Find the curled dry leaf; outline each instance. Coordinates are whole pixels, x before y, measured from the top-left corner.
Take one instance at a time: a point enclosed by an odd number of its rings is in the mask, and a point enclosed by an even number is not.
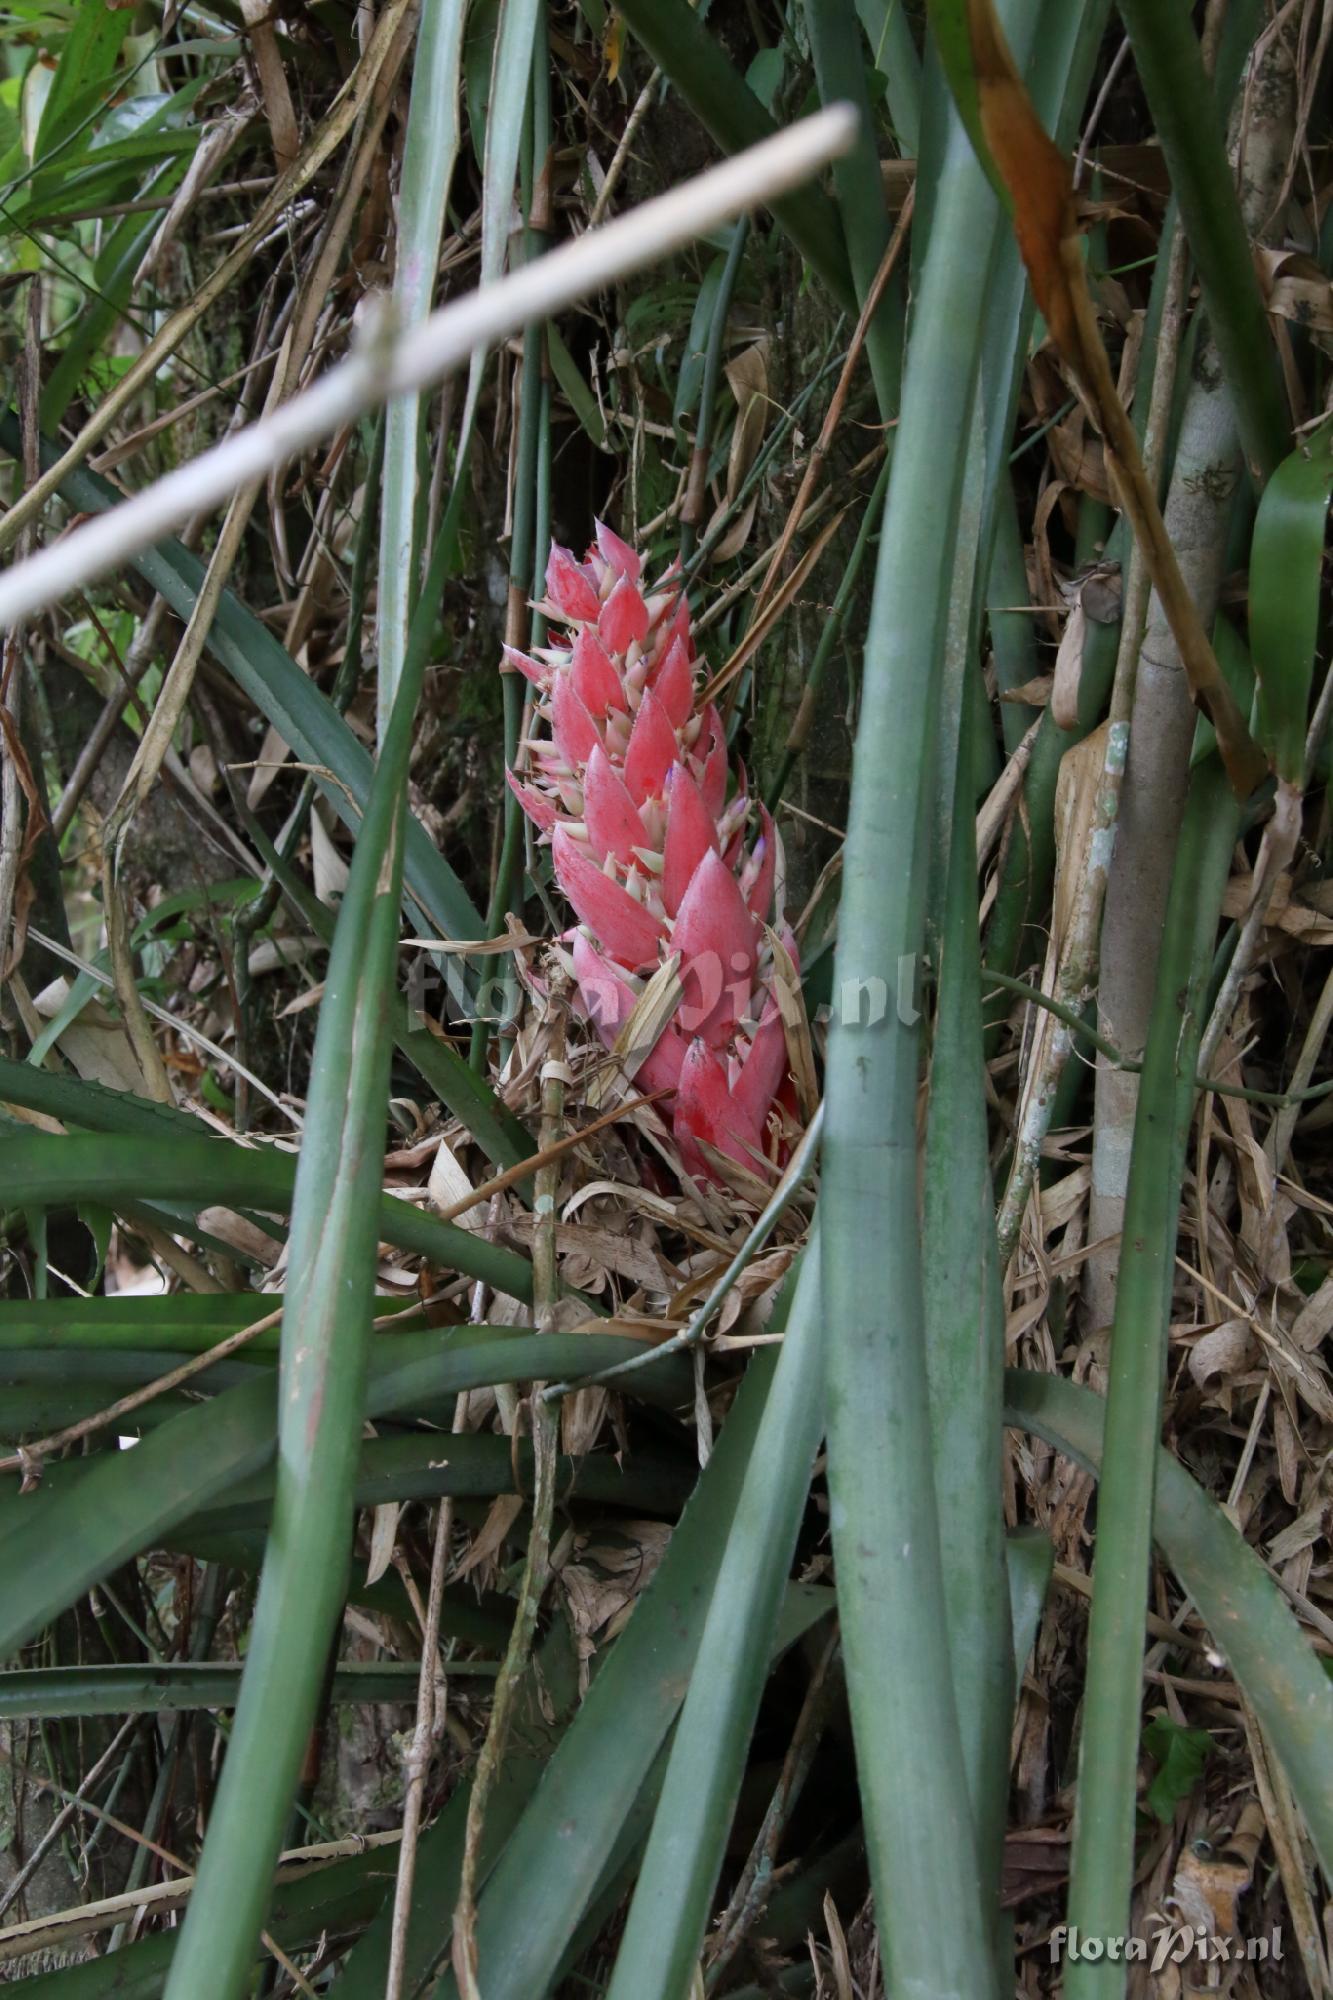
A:
[[[432,1205],[438,1213],[449,1213],[461,1228],[477,1233],[485,1228],[485,1203],[478,1202],[465,1209],[459,1209],[457,1205],[473,1193],[473,1184],[445,1138],[441,1137],[436,1149],[427,1184],[427,1192]]]
[[[782,1245],[754,1259],[747,1265],[723,1303],[717,1323],[718,1344],[726,1345],[726,1338],[744,1317],[744,1332],[747,1340],[763,1333],[779,1289],[795,1255],[793,1245]]]
[[[1244,1372],[1251,1365],[1257,1350],[1257,1343],[1249,1319],[1234,1317],[1204,1332],[1191,1348],[1188,1365],[1191,1376],[1200,1389],[1211,1393]]]
[[[488,1511],[485,1522],[473,1539],[466,1555],[452,1573],[454,1582],[480,1569],[486,1575],[494,1567],[509,1531],[521,1513],[525,1504],[523,1497],[517,1494],[504,1494],[496,1497]]]
[[[370,1547],[365,1582],[365,1588],[371,1587],[383,1577],[391,1562],[396,1541],[400,1507],[399,1502],[386,1502],[373,1509]]]

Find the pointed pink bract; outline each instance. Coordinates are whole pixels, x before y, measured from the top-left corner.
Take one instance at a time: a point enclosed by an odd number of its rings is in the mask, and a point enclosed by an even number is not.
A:
[[[595,537],[599,553],[610,569],[619,576],[627,578],[631,584],[638,584],[641,572],[641,560],[638,554],[604,523],[599,520],[595,522]]]
[[[565,763],[572,770],[576,770],[588,760],[601,740],[589,710],[577,692],[569,675],[557,674],[552,695],[551,722],[553,740]]]
[[[550,833],[556,824],[557,814],[554,804],[542,793],[518,780],[512,770],[505,770],[507,783],[525,812],[541,832]]]
[[[591,630],[581,630],[575,642],[569,676],[572,684],[592,716],[602,721],[612,712],[624,713],[626,706],[624,692],[618,675],[602,643]]]
[[[545,582],[548,597],[559,613],[571,621],[596,621],[601,608],[597,591],[582,566],[577,563],[569,550],[553,543],[548,561]]]
[[[600,863],[609,854],[626,865],[635,861],[637,849],[645,845],[646,837],[643,823],[623,781],[612,767],[602,747],[597,745],[589,758],[584,780],[584,817],[594,858]]]
[[[646,635],[648,626],[648,612],[642,596],[635,584],[622,574],[601,610],[598,625],[599,637],[610,653],[626,653],[631,645],[640,643]]]
[[[661,794],[664,788],[667,773],[675,761],[678,747],[674,733],[664,711],[651,690],[645,689],[631,733],[625,758],[624,775],[627,788],[636,805]]]
[[[673,640],[651,685],[673,728],[679,731],[689,717],[693,700],[693,673],[683,640]]]
[[[704,1042],[697,1040],[691,1044],[681,1069],[672,1129],[686,1168],[702,1178],[712,1179],[712,1170],[700,1146],[700,1140],[754,1172],[759,1170],[755,1155],[760,1149],[760,1134],[757,1123],[737,1107],[721,1064]]]
[[[559,887],[581,920],[596,934],[611,957],[626,969],[636,970],[656,963],[664,925],[613,878],[602,871],[562,825],[557,824],[552,835],[553,862]]]
[[[757,957],[756,927],[733,876],[717,853],[710,850],[700,863],[681,902],[672,931],[672,946],[681,952],[684,989],[680,1012],[683,1028],[716,1047],[724,1042],[748,1006]]]
[[[708,813],[697,785],[684,764],[676,763],[669,774],[667,792],[667,828],[664,846],[663,899],[667,915],[674,919],[691,881],[707,853],[716,850],[717,841],[715,821]]]

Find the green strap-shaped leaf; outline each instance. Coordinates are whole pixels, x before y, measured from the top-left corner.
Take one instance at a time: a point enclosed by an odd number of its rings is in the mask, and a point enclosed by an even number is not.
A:
[[[397,1863],[397,1848],[381,1845],[326,1867],[307,1867],[275,1888],[268,1926],[269,1934],[286,1952],[295,1952],[329,1934],[345,1935],[371,1920],[392,1885]],[[113,1953],[28,1977],[25,1983],[41,1989],[38,2000],[160,2000],[180,1930],[161,1930]]]
[[[34,162],[40,163],[73,134],[96,111],[111,104],[110,81],[132,18],[125,10],[86,5],[76,8],[72,25],[61,49],[54,78],[42,112],[34,149]]]
[[[1333,428],[1325,428],[1306,450],[1294,452],[1281,463],[1267,484],[1256,517],[1250,560],[1249,622],[1251,651],[1257,677],[1260,738],[1282,782],[1303,787],[1305,745],[1319,622],[1320,590],[1329,502],[1333,489]]]
[[[41,1208],[95,1201],[115,1209],[133,1201],[169,1200],[198,1208],[215,1203],[288,1213],[296,1195],[297,1157],[269,1147],[246,1148],[225,1140],[205,1138],[40,1135],[0,1139],[0,1172],[11,1204]],[[519,1297],[531,1297],[531,1271],[527,1259],[389,1196],[371,1194],[368,1203],[383,1239]]]
[[[722,1558],[679,1728],[676,1732],[607,2000],[675,2000],[689,1988],[725,1855],[756,1716],[771,1662],[773,1641],[808,1491],[811,1471],[823,1428],[817,1238],[804,1254],[794,1288],[781,1354]]]
[[[0,1675],[0,1721],[233,1708],[242,1671],[239,1662],[225,1662],[61,1666],[13,1671]],[[419,1662],[388,1660],[343,1665],[334,1673],[330,1697],[334,1703],[411,1702],[416,1698]],[[450,1674],[488,1676],[496,1671],[495,1662],[451,1662]]]
[[[476,1935],[480,1986],[487,2000],[532,2000],[545,1993],[622,1837],[626,1821],[679,1711],[696,1659],[706,1615],[776,1362],[771,1348],[753,1360],[722,1432],[657,1572],[607,1659],[480,1897]],[[827,1609],[829,1594],[796,1586],[783,1618],[785,1638]],[[446,1952],[453,1908],[448,1904],[436,1912],[438,1951]],[[438,2000],[457,2000],[454,1979],[447,1973],[434,1991]]]
[[[997,165],[986,138],[981,117],[980,96],[968,19],[970,0],[929,0],[929,24],[954,103],[982,168],[1005,209],[1012,215],[1014,201]]]
[[[459,143],[459,91],[466,6],[463,0],[424,0],[412,66],[412,87],[402,164],[393,304],[397,323],[404,334],[419,324],[432,309],[448,194]],[[377,603],[378,672],[377,695],[381,735],[387,724],[406,659],[410,624],[420,579],[419,506],[422,394],[417,390],[394,398],[386,406]]]
[[[122,1562],[169,1539],[173,1531],[265,1467],[275,1448],[276,1384],[271,1377],[238,1387],[184,1412],[148,1435],[133,1450],[50,1464],[36,1493],[21,1496],[14,1481],[0,1499],[0,1660],[8,1658],[78,1597]],[[425,1404],[475,1387],[529,1379],[547,1367],[575,1374],[624,1359],[624,1342],[612,1336],[534,1335],[468,1328],[462,1338],[448,1329],[422,1335],[402,1334],[372,1348],[364,1413],[373,1418],[399,1411],[413,1414]],[[634,1380],[648,1392],[647,1378],[658,1378],[652,1393],[678,1402],[689,1393],[686,1377],[658,1366],[642,1371]],[[48,1559],[52,1547],[62,1552],[58,1565]]]

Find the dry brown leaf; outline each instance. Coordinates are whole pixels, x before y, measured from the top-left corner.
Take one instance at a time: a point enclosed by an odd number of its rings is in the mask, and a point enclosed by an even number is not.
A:
[[[647,982],[618,1033],[608,1059],[593,1075],[587,1091],[587,1100],[591,1109],[598,1110],[612,1098],[617,1088],[632,1082],[637,1070],[651,1052],[678,1004],[683,988],[679,974],[680,954],[676,952],[660,965]]]
[[[400,1507],[399,1502],[386,1502],[373,1509],[370,1549],[365,1580],[366,1589],[377,1583],[387,1570],[391,1561],[396,1541]]]
[[[1191,1376],[1201,1389],[1212,1392],[1242,1373],[1251,1365],[1257,1350],[1257,1344],[1250,1322],[1244,1318],[1234,1318],[1221,1323],[1203,1333],[1190,1349],[1188,1366]]]
[[[525,1505],[523,1497],[517,1494],[504,1494],[494,1498],[482,1527],[474,1537],[466,1555],[451,1574],[454,1581],[459,1580],[485,1564],[489,1566],[498,1555],[510,1529]]]
[[[791,955],[779,934],[766,926],[766,936],[773,952],[774,992],[782,1019],[787,1050],[801,1115],[808,1123],[818,1105],[818,1088],[809,1025],[800,978]]]
[[[485,1203],[476,1201],[470,1208],[460,1209],[457,1205],[474,1192],[473,1185],[446,1139],[439,1138],[427,1183],[429,1201],[437,1213],[452,1211],[451,1218],[462,1228],[475,1233],[483,1231],[485,1226]]]

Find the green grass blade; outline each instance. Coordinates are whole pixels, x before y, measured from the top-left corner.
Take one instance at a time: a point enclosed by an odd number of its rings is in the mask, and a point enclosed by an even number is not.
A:
[[[109,108],[113,94],[111,79],[130,25],[128,18],[98,7],[77,9],[61,48],[52,84],[41,114],[33,150],[34,160],[44,161],[85,123],[90,112],[103,106]]]
[[[356,1509],[444,1497],[487,1499],[532,1489],[531,1448],[496,1433],[451,1437],[446,1460],[437,1431],[381,1436],[360,1445],[348,1491]],[[576,1460],[561,1458],[559,1468],[561,1497],[669,1518],[678,1512],[691,1490],[688,1465],[640,1450],[622,1462],[606,1453],[590,1453]],[[266,1529],[274,1519],[275,1474],[271,1466],[240,1482],[210,1507],[190,1514],[174,1533],[184,1543]],[[438,1418],[452,1414],[435,1403],[424,1413]]]
[[[460,80],[466,7],[463,0],[425,0],[418,30],[398,201],[399,222],[393,304],[397,326],[404,332],[420,323],[432,309],[448,195],[460,139]],[[391,399],[386,408],[376,623],[378,660],[377,696],[380,737],[385,734],[406,661],[410,625],[420,573],[418,518],[423,396],[417,391]]]
[[[1293,453],[1282,462],[1266,486],[1256,517],[1250,559],[1250,648],[1257,676],[1260,738],[1280,779],[1300,789],[1304,783],[1305,744],[1318,635],[1324,545],[1330,497],[1333,492],[1333,430],[1325,429],[1311,443],[1310,450]]]
[[[578,1683],[574,1651],[566,1625],[557,1622],[525,1679],[511,1727],[510,1743],[489,1797],[478,1876],[483,1881],[535,1791],[545,1767],[577,1705]],[[421,1841],[408,1934],[404,1984],[406,1992],[418,1993],[438,1957],[440,1912],[454,1909],[461,1867],[471,1784],[461,1784]],[[391,1898],[347,1958],[333,1988],[339,2000],[384,2000],[393,1905]]]
[[[0,1677],[0,1721],[233,1708],[238,1691],[242,1667],[234,1662],[69,1666],[11,1671]],[[334,1676],[329,1697],[335,1704],[414,1701],[420,1662],[392,1660],[339,1666]],[[450,1673],[493,1675],[495,1663],[462,1661],[451,1664]]]
[[[871,63],[886,79],[887,97],[894,130],[902,156],[911,160],[918,156],[920,140],[921,64],[903,0],[857,0],[857,12],[869,45]]]
[[[261,1378],[193,1407],[146,1436],[131,1452],[109,1452],[48,1465],[39,1491],[22,1497],[11,1487],[0,1499],[0,1659],[7,1659],[80,1595],[125,1560],[169,1537],[174,1530],[267,1465],[275,1450],[275,1381]],[[469,1328],[463,1337],[448,1329],[425,1335],[399,1334],[372,1347],[365,1413],[373,1418],[400,1411],[413,1416],[426,1401],[443,1400],[472,1387],[532,1379],[546,1364],[576,1373],[624,1359],[624,1342],[611,1336],[546,1336],[539,1355],[533,1335]],[[635,1376],[636,1391],[678,1406],[690,1396],[688,1375],[668,1359]],[[53,1546],[63,1553],[59,1566],[46,1560]]]
[[[947,894],[941,935],[937,1014],[932,1048],[924,1181],[924,1303],[935,1480],[953,1680],[985,1898],[997,1908],[1008,1797],[1009,1746],[1013,1711],[1012,1642],[1002,1506],[1002,1429],[1000,1423],[1005,1324],[989,1154],[983,1057],[976,854],[971,790],[962,784],[974,733],[965,720],[959,750],[959,801],[949,848]]]
[[[344,1935],[371,1920],[391,1887],[397,1858],[395,1847],[377,1847],[324,1868],[301,1868],[274,1889],[268,1929],[275,1942],[289,1953],[314,1944],[329,1934]],[[42,1990],[37,2000],[160,2000],[180,1932],[165,1929],[106,1955],[48,1973],[29,1975],[27,1983]]]
[[[1048,1534],[1037,1527],[1024,1527],[1011,1532],[1006,1542],[1015,1683],[1020,1683],[1035,1643],[1054,1565],[1054,1550]]]
[[[1325,1873],[1333,1875],[1333,1685],[1320,1659],[1304,1637],[1269,1571],[1220,1507],[1163,1447],[1156,1449],[1154,1535],[1160,1549],[1190,1595],[1276,1749],[1305,1818]],[[1005,1382],[1005,1422],[1032,1431],[1096,1475],[1104,1473],[1104,1402],[1092,1392],[1056,1377],[1009,1370]]]
[[[246,1293],[180,1294],[155,1297],[129,1295],[0,1301],[0,1366],[32,1350],[46,1356],[93,1357],[102,1362],[123,1351],[154,1351],[182,1355],[205,1351],[267,1312],[280,1309],[281,1296],[267,1296],[261,1301]],[[277,1326],[246,1344],[248,1355],[273,1357],[277,1350]]]
[[[806,1250],[796,1279],[778,1366],[758,1430],[722,1559],[608,1994],[608,2000],[675,2000],[690,1987],[727,1846],[753,1728],[772,1654],[773,1638],[823,1426],[820,1341],[818,1237]]]
[[[1120,10],[1168,169],[1202,287],[1210,327],[1224,367],[1247,460],[1260,482],[1273,473],[1288,447],[1290,420],[1284,388],[1213,92],[1206,75],[1194,25],[1188,9],[1151,0],[1120,0]]]
[[[622,1830],[681,1705],[700,1644],[705,1618],[775,1365],[771,1349],[756,1356],[658,1571],[604,1665],[479,1900],[477,1931],[480,1983],[487,2000],[530,2000],[545,1992],[622,1836]],[[828,1593],[796,1589],[785,1614],[786,1637],[828,1609]],[[433,1992],[457,2000],[454,1980],[448,1974]],[[524,1921],[515,1925],[516,1898],[521,1899]],[[447,1916],[438,1948],[447,1948]]]
[[[39,1208],[93,1201],[115,1209],[131,1197],[137,1201],[170,1200],[179,1205],[202,1207],[215,1203],[282,1212],[292,1209],[298,1182],[297,1157],[269,1147],[247,1148],[221,1138],[170,1138],[114,1135],[66,1136],[42,1135],[0,1139],[0,1167],[15,1203]],[[527,1259],[385,1194],[367,1195],[365,1221],[374,1220],[383,1239],[520,1297],[531,1296],[531,1272]]]
[[[858,302],[864,305],[888,247],[891,235],[866,76],[863,41],[852,0],[806,0],[805,12],[821,100],[826,105],[842,101],[853,103],[860,120],[856,146],[834,164],[833,181]],[[901,395],[906,297],[901,258],[867,331],[866,350],[882,421],[887,425],[897,418]]]
[[[408,775],[421,672],[419,664],[398,686],[335,930],[317,1033],[295,1189],[280,1359],[277,1480],[273,1516],[233,1732],[199,1867],[197,1884],[167,1985],[168,2000],[192,2000],[203,1989],[236,2000],[245,1987],[309,1728],[314,1720],[330,1641],[345,1597],[377,1255],[377,1210],[392,1044],[387,1018],[397,962]]]

